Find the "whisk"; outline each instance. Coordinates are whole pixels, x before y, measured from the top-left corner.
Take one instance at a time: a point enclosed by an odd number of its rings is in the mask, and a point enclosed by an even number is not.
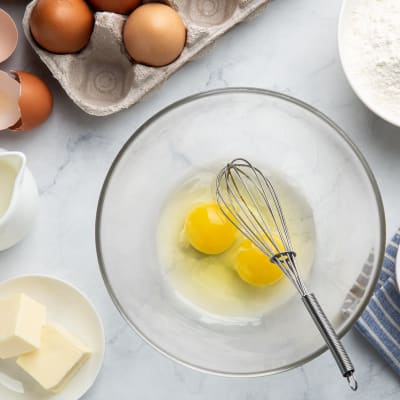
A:
[[[301,296],[303,302],[331,352],[342,374],[346,378],[351,389],[357,390],[358,385],[354,375],[354,368],[347,354],[328,319],[322,309],[314,294],[308,290],[299,273],[296,261],[296,253],[292,245],[282,208],[277,195],[270,181],[264,176],[260,170],[244,159],[238,158],[227,164],[218,174],[216,184],[216,196],[217,202],[222,212],[238,229],[248,239],[277,265],[296,288]]]

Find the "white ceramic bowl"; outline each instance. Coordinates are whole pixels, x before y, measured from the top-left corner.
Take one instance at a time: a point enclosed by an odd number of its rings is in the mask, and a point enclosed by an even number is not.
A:
[[[349,40],[346,38],[351,34],[352,24],[352,14],[355,8],[360,2],[360,0],[344,0],[340,12],[338,27],[338,46],[340,59],[344,72],[351,87],[360,100],[374,113],[383,119],[392,124],[400,127],[400,115],[395,115],[395,113],[386,108],[378,99],[378,97],[374,95],[366,89],[365,85],[360,84],[359,73],[354,68],[354,59],[351,55],[352,49]]]

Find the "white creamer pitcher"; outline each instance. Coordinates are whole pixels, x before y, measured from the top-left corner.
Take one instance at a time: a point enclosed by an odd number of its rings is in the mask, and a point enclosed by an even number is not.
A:
[[[31,173],[26,166],[26,158],[24,154],[20,152],[11,152],[0,149],[0,251],[4,250],[14,245],[18,242],[28,233],[34,222],[38,207],[38,191],[36,183]]]

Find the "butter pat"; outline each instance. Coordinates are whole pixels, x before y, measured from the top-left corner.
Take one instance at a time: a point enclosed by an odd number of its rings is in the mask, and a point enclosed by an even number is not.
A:
[[[0,359],[12,358],[37,349],[40,345],[42,328],[46,321],[46,308],[29,297],[24,294],[18,294],[0,301]]]
[[[69,381],[79,370],[90,356],[91,352],[76,338],[62,328],[54,325],[45,325],[42,331],[41,345],[39,349],[27,354],[20,356],[17,360],[17,364],[36,380],[44,389],[53,392],[60,392]]]

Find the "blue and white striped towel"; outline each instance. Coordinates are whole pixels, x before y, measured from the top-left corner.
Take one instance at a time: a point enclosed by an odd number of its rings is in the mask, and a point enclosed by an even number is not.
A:
[[[395,264],[400,242],[400,228],[387,246],[386,250],[381,274],[373,295],[368,305],[355,325],[357,329],[376,349],[396,372],[400,376],[400,294],[395,281]]]

